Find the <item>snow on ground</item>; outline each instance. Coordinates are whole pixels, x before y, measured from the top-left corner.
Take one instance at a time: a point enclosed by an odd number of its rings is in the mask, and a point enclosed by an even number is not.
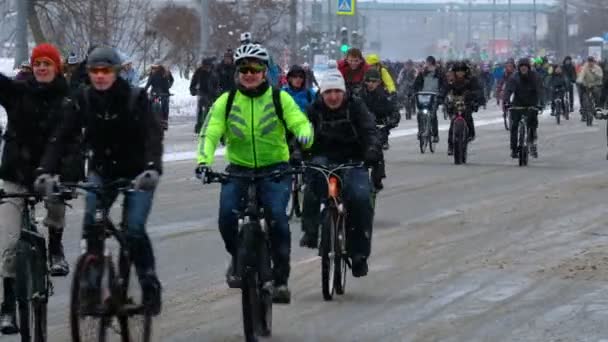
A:
[[[174,83],[170,93],[175,94],[171,97],[170,104],[170,116],[175,117],[196,116],[197,97],[190,95],[189,87],[190,85],[190,80],[180,77],[177,71],[173,73],[174,79]]]

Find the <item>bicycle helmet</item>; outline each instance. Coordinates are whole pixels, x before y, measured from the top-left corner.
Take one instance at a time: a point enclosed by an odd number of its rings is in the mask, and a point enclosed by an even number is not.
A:
[[[235,63],[238,64],[244,60],[249,59],[255,59],[260,61],[267,65],[270,58],[268,53],[266,49],[260,45],[256,44],[247,44],[240,47],[235,51],[234,56]]]

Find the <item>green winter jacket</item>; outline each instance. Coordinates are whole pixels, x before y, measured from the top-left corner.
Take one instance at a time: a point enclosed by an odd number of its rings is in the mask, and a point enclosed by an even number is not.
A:
[[[243,94],[239,91],[236,92],[231,110],[226,120],[226,109],[228,97],[228,92],[221,95],[214,103],[210,110],[200,134],[197,155],[197,162],[210,166],[213,164],[215,151],[222,136],[225,136],[226,151],[225,159],[232,164],[249,168],[259,168],[273,165],[289,161],[290,155],[286,135],[285,126],[275,112],[272,94],[272,88],[268,87],[267,91],[258,97],[250,97]],[[288,93],[281,91],[280,98],[283,109],[283,117],[288,130],[298,137],[309,137],[309,144],[303,148],[309,148],[313,141],[313,132],[312,127],[305,114],[301,112],[298,106]]]

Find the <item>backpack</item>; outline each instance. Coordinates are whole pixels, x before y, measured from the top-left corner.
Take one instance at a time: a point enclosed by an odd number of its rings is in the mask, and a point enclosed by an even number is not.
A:
[[[283,109],[280,97],[281,91],[280,89],[272,88],[272,93],[273,103],[275,108],[275,112],[278,118],[284,127],[286,132],[288,132],[287,125],[284,119]],[[225,109],[225,120],[227,121],[230,112],[233,105],[234,99],[238,90],[234,89],[229,92],[227,101]]]

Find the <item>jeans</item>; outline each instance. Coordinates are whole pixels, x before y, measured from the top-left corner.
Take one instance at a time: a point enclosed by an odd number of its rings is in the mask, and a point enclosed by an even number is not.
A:
[[[519,125],[522,115],[526,115],[526,111],[522,110],[511,110],[511,115],[512,123],[510,133],[510,146],[513,151],[518,147],[518,131]],[[534,111],[527,111],[527,124],[531,134],[530,138],[530,142],[534,142],[537,138],[538,116],[538,112]]]
[[[341,170],[342,181],[342,192],[348,215],[348,229],[352,228],[348,236],[348,250],[351,257],[356,255],[369,257],[371,250],[371,238],[373,226],[373,218],[374,214],[371,201],[371,188],[367,169],[363,167]],[[321,220],[320,206],[323,199],[327,198],[328,185],[324,176],[315,170],[307,170],[305,177],[306,185],[304,195],[302,222],[302,228],[305,233],[317,235]],[[323,165],[334,165],[339,163],[333,162],[322,156],[312,157],[312,163]]]
[[[273,275],[276,286],[286,285],[289,277],[290,269],[291,235],[286,211],[291,190],[292,176],[286,175],[278,179],[260,179],[255,186],[260,205],[264,208],[267,221],[270,227],[271,253],[273,264]],[[224,241],[226,250],[235,258],[238,247],[238,213],[244,209],[249,184],[248,180],[232,178],[222,185],[220,196],[219,221],[219,230]],[[281,164],[257,170],[231,165],[227,167],[227,172],[240,174],[247,173],[253,174],[263,172],[263,173],[286,169],[288,164]]]
[[[155,260],[152,245],[146,230],[146,224],[152,205],[154,192],[150,191],[139,191],[131,190],[124,194],[122,221],[126,224],[126,236],[129,253],[138,274],[140,281],[148,275],[155,273]],[[85,207],[84,224],[85,230],[95,223],[95,215],[97,207],[104,208],[110,208],[119,195],[118,191],[112,191],[105,194],[104,198],[100,198],[94,193],[88,191],[85,201]],[[88,182],[98,185],[102,185],[114,181],[111,179],[105,179],[94,173],[88,175]]]
[[[464,118],[466,122],[468,128],[469,138],[474,138],[476,134],[475,133],[475,129],[473,117],[471,112],[470,111],[466,111],[464,115]],[[448,146],[453,146],[453,131],[454,121],[456,117],[455,113],[452,117],[450,124],[448,135]]]

